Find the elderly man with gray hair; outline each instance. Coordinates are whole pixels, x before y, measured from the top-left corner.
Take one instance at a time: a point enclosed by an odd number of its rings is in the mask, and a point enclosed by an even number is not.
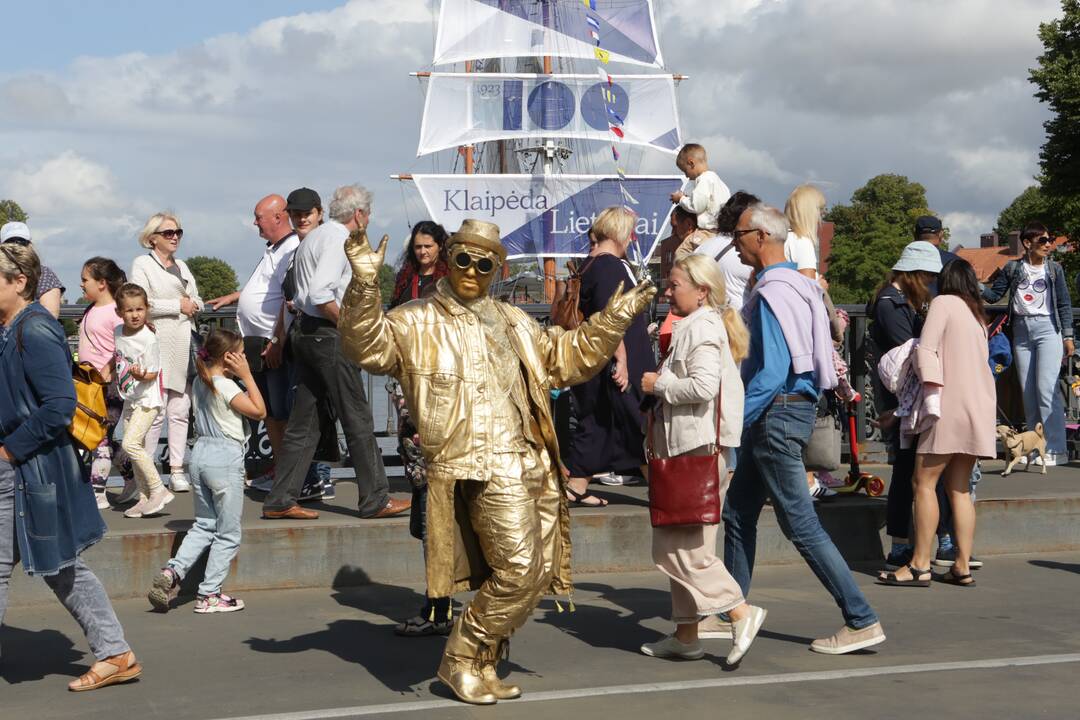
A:
[[[814,640],[810,649],[827,654],[843,654],[881,643],[886,639],[877,617],[855,582],[847,564],[820,523],[807,488],[802,453],[812,433],[820,393],[836,386],[829,321],[820,285],[798,272],[795,263],[785,261],[784,246],[789,226],[783,213],[758,202],[743,212],[732,235],[739,257],[756,272],[756,284],[742,311],[751,335],[750,353],[740,366],[745,387],[744,426],[738,464],[729,488],[723,512],[725,527],[725,565],[748,597],[755,555],[758,517],[767,498],[771,500],[779,526],[841,608],[846,624],[831,637]]]
[[[371,193],[360,185],[346,185],[335,190],[329,208],[330,220],[309,233],[296,251],[294,263],[298,317],[290,329],[297,383],[293,408],[288,420],[272,489],[263,503],[264,519],[316,519],[319,513],[300,507],[296,500],[317,448],[320,433],[318,403],[324,398],[330,402],[342,426],[359,489],[358,509],[362,518],[381,518],[400,514],[409,508],[410,501],[389,498],[388,482],[375,436],[372,412],[365,394],[360,367],[344,357],[337,325],[341,301],[353,273],[343,247],[351,232],[367,227],[371,213]]]

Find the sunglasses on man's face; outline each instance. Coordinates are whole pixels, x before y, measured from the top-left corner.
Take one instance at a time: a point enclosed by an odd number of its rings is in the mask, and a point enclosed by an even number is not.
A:
[[[182,238],[184,231],[181,229],[169,229],[155,232],[154,234],[159,235],[169,240],[176,239],[178,240]]]
[[[485,257],[477,258],[467,252],[461,251],[454,255],[453,261],[457,268],[463,270],[467,270],[470,266],[474,266],[479,273],[483,275],[487,275],[493,272],[495,268],[495,263],[491,258]]]

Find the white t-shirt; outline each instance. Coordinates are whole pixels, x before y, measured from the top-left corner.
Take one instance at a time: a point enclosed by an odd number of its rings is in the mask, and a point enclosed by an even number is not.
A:
[[[1046,264],[1034,266],[1025,261],[1021,261],[1021,280],[1013,295],[1013,312],[1018,315],[1025,316],[1050,316],[1047,293]]]
[[[784,244],[785,260],[796,263],[798,270],[811,269],[817,271],[818,266],[816,250],[812,239],[796,235],[790,230]]]
[[[300,242],[296,234],[292,233],[275,244],[267,246],[262,257],[241,291],[237,306],[237,322],[242,336],[270,338],[273,334],[279,312],[284,301],[282,285],[292,256]]]
[[[158,408],[162,406],[160,386],[160,375],[161,367],[158,343],[155,333],[145,326],[136,333],[129,336],[124,334],[124,325],[115,328],[114,343],[115,376],[119,392],[126,405],[150,408]],[[155,379],[147,381],[139,381],[131,375],[131,370],[136,364],[144,371],[160,373]]]
[[[308,234],[295,253],[294,265],[297,290],[294,302],[297,309],[310,316],[322,318],[322,312],[318,306],[335,300],[339,306],[352,277],[351,267],[343,247],[349,236],[349,231],[344,225],[335,221],[327,221]]]
[[[729,304],[737,311],[741,311],[746,299],[747,290],[753,271],[752,267],[743,263],[739,257],[737,250],[734,247],[724,253],[718,262],[720,269],[724,276],[728,300]],[[714,258],[732,242],[731,235],[715,235],[702,243],[693,253],[708,256]]]
[[[247,438],[246,425],[243,416],[230,406],[231,401],[243,391],[235,381],[220,375],[215,375],[211,377],[216,394],[209,392],[204,386],[195,396],[197,402],[205,401],[209,403],[206,409],[222,435],[228,438],[241,443],[245,442]],[[201,378],[195,381],[202,383]]]
[[[683,190],[684,196],[680,201],[680,206],[697,216],[697,226],[702,229],[717,232],[717,216],[721,208],[731,196],[730,190],[714,171],[706,170],[695,180],[689,181]]]

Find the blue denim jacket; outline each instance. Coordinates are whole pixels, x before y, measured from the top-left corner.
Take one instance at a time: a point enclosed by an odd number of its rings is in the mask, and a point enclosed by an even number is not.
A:
[[[15,499],[15,533],[24,568],[28,574],[52,575],[73,564],[80,553],[103,537],[106,528],[97,507],[86,469],[78,457],[67,431],[76,403],[71,373],[72,360],[61,325],[38,303],[33,303],[16,316],[0,338],[0,443],[15,459],[16,480]]]
[[[1062,265],[1047,257],[1046,262],[1047,295],[1054,300],[1050,317],[1055,328],[1066,339],[1073,338],[1074,332],[1071,300]],[[1012,296],[1023,277],[1021,260],[1011,260],[1003,268],[990,287],[983,290],[983,299],[990,303],[994,303],[1007,294],[1009,299],[1008,315],[1010,323],[1012,319]]]

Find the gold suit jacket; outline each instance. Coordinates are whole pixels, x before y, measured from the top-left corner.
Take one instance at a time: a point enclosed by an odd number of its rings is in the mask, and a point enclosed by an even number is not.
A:
[[[439,280],[434,295],[404,304],[384,314],[378,285],[352,281],[342,303],[339,327],[344,354],[372,374],[394,376],[400,383],[407,406],[418,427],[422,452],[426,461],[429,490],[427,512],[427,579],[429,596],[440,597],[479,586],[490,574],[454,485],[461,480],[489,480],[493,461],[490,439],[496,430],[489,395],[493,390],[485,372],[487,340],[477,317],[454,298],[446,278]],[[633,318],[622,308],[607,308],[571,332],[558,327],[544,328],[523,311],[508,304],[494,301],[506,324],[511,344],[523,367],[529,404],[525,416],[533,419],[543,441],[542,463],[557,487],[562,488],[558,445],[550,408],[550,390],[584,382],[601,369],[611,357]],[[570,585],[570,548],[569,519],[564,494],[560,491],[559,544],[555,558],[545,558],[545,564],[555,564],[549,593],[568,593]]]

